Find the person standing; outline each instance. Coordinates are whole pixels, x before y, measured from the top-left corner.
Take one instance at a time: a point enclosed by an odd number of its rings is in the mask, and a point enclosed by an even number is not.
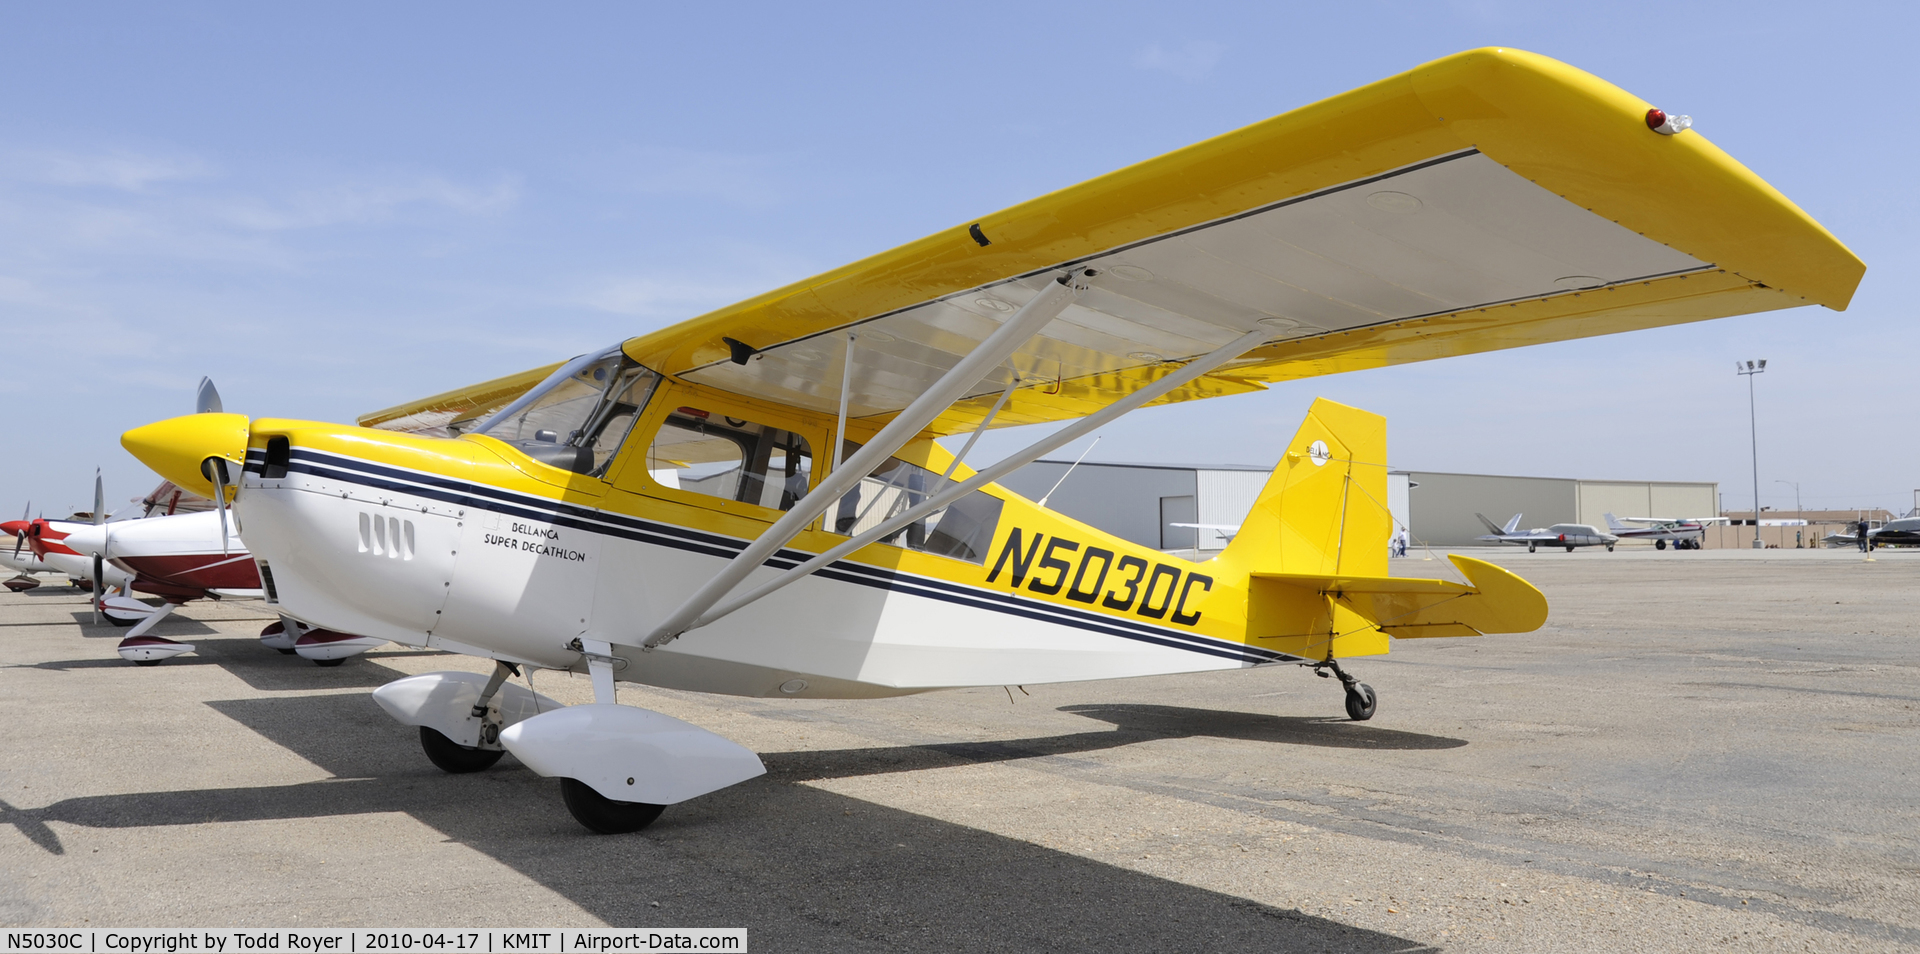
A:
[[[1857,523],[1856,529],[1856,533],[1858,545],[1861,552],[1869,552],[1870,548],[1869,533],[1869,526],[1867,521],[1862,520]]]

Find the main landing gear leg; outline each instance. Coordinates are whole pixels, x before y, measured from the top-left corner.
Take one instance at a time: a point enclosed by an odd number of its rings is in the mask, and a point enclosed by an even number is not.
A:
[[[422,747],[429,760],[444,771],[453,774],[463,774],[481,771],[492,766],[505,754],[504,749],[461,746],[436,729],[423,725],[419,729]],[[511,663],[496,660],[496,665],[477,702],[469,712],[474,718],[482,720],[481,737],[486,746],[496,745],[501,727],[499,720],[490,717],[490,705],[509,675],[518,675],[518,667]]]
[[[1365,721],[1371,719],[1377,710],[1377,697],[1373,689],[1344,671],[1334,659],[1329,659],[1313,665],[1315,674],[1323,678],[1336,677],[1340,680],[1345,691],[1345,709],[1353,721]]]
[[[570,813],[580,824],[599,834],[624,834],[644,829],[659,817],[665,806],[638,802],[619,801],[606,797],[587,784],[576,779],[563,777],[561,781],[563,797]],[[596,704],[616,704],[612,650],[608,642],[582,638],[581,653],[587,660]]]

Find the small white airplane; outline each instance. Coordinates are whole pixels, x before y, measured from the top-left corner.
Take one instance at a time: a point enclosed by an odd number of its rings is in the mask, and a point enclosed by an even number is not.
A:
[[[1521,531],[1517,529],[1523,514],[1516,513],[1504,526],[1495,524],[1483,514],[1474,514],[1492,532],[1475,538],[1482,541],[1514,545],[1525,545],[1531,553],[1539,546],[1564,547],[1569,552],[1583,546],[1603,546],[1611,552],[1620,537],[1600,531],[1591,525],[1577,524],[1556,524],[1549,527]]]
[[[1620,518],[1609,512],[1604,515],[1611,533],[1622,540],[1653,540],[1656,549],[1665,550],[1670,542],[1675,550],[1701,548],[1706,527],[1727,521],[1726,517],[1678,518],[1634,517]],[[1637,527],[1629,524],[1643,524]]]
[[[132,625],[152,610],[147,605],[126,595],[126,588],[132,579],[131,574],[66,546],[65,538],[93,524],[76,521],[37,518],[30,521],[8,522],[9,531],[23,544],[41,564],[67,576],[70,581],[92,591],[96,623],[102,617],[116,625],[125,626]],[[106,515],[97,506],[90,520],[104,524]]]
[[[22,592],[41,586],[38,574],[59,572],[57,568],[40,559],[34,552],[27,548],[28,532],[32,522],[30,501],[20,520],[0,523],[0,531],[14,538],[14,546],[9,550],[0,549],[0,565],[15,572],[15,576],[2,582],[12,592]]]
[[[1340,679],[1351,719],[1371,718],[1378,700],[1341,662],[1389,651],[1389,639],[1531,632],[1546,621],[1546,599],[1523,579],[1484,561],[1452,556],[1465,582],[1390,577],[1385,419],[1316,400],[1229,547],[1206,563],[1183,560],[1078,523],[997,486],[993,481],[1143,405],[1258,391],[1269,382],[1812,303],[1844,309],[1865,266],[1819,225],[1676,117],[1567,65],[1509,48],[1462,53],[693,319],[540,369],[368,415],[356,426],[207,412],[127,431],[122,445],[162,475],[233,509],[278,611],[319,626],[494,660],[492,676],[447,671],[404,678],[373,693],[443,770],[481,771],[509,751],[536,773],[557,778],[572,815],[594,832],[637,831],[673,804],[764,773],[754,753],[705,729],[615,700],[616,681],[751,697],[860,699],[945,689],[1297,665]],[[1065,424],[1004,460],[974,470],[936,441],[1005,424]],[[507,680],[533,667],[587,673],[595,702],[565,708]]]

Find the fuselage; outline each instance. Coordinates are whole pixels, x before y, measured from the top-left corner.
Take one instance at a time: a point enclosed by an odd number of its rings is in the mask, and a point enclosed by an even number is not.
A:
[[[64,542],[71,533],[90,528],[94,525],[67,521],[37,519],[27,530],[29,546],[37,557],[49,567],[77,580],[92,580],[94,574],[93,559],[91,555],[78,551]],[[124,587],[132,581],[132,574],[110,564],[104,564],[102,571],[104,585],[112,587]]]
[[[1610,546],[1621,538],[1599,530],[1591,525],[1569,524],[1556,524],[1546,528],[1537,528],[1522,532],[1483,535],[1479,539],[1510,545],[1536,547],[1561,547]]]
[[[228,519],[224,544],[220,514],[209,511],[80,526],[62,539],[65,546],[87,557],[100,552],[113,567],[133,576],[132,589],[177,601],[197,598],[213,593],[224,596],[259,596],[260,585],[257,567]]]
[[[1689,523],[1677,523],[1640,528],[1617,528],[1609,532],[1621,539],[1643,540],[1678,541],[1704,537],[1704,525]]]
[[[830,442],[834,419],[669,381],[630,425],[633,437],[615,452],[555,441],[564,430],[542,428],[518,444],[475,434],[448,440],[297,421],[252,421],[233,510],[261,569],[266,596],[291,616],[327,629],[552,668],[578,668],[584,644],[604,640],[621,661],[620,679],[671,687],[742,695],[879,696],[961,686],[1039,683],[1245,667],[1276,661],[1385,653],[1388,638],[1347,606],[1308,590],[1256,593],[1242,545],[1205,564],[1180,560],[1075,522],[991,484],[767,597],[647,652],[639,649],[651,630],[815,485],[808,450]],[[1303,499],[1291,537],[1272,543],[1309,571],[1384,576],[1388,516],[1338,508],[1350,465],[1289,456],[1274,477]],[[745,592],[939,489],[952,458],[929,439],[909,443],[750,576],[735,592]],[[183,419],[181,427],[228,428],[226,421]],[[1304,440],[1338,440],[1317,430]]]
[[[1283,653],[1207,634],[1204,624],[1221,586],[1202,568],[1076,525],[1007,494],[999,532],[978,563],[880,545],[652,652],[638,652],[648,622],[662,617],[763,530],[766,520],[604,486],[595,494],[530,492],[447,472],[508,469],[523,474],[537,469],[470,438],[418,448],[441,458],[427,469],[315,449],[305,435],[284,477],[245,475],[234,508],[271,581],[268,592],[290,615],[330,629],[557,668],[572,668],[580,658],[574,639],[603,638],[627,661],[623,679],[671,687],[744,695],[877,696],[956,686],[1031,683],[1242,667],[1283,658]],[[748,581],[750,587],[845,538],[813,529]]]

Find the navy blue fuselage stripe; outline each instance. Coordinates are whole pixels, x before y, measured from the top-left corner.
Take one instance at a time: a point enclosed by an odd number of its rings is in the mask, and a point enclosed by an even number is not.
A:
[[[380,465],[354,458],[295,448],[287,471],[416,496],[451,504],[730,560],[746,546],[746,541],[523,494],[481,484]],[[1261,663],[1298,658],[1289,654],[1161,628],[952,583],[839,560],[815,573],[820,577],[942,601],[1243,662]],[[783,548],[765,563],[771,568],[792,569],[816,554]],[[258,475],[265,453],[249,450],[246,471]]]

